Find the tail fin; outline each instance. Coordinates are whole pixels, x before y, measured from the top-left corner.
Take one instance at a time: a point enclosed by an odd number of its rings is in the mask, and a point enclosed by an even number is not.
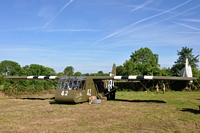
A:
[[[112,67],[112,73],[111,71],[110,76],[116,76],[116,64],[114,63]]]
[[[193,77],[192,73],[192,69],[188,61],[188,58],[186,58],[185,68],[183,72],[183,77]]]
[[[179,72],[182,76],[183,77],[193,77],[192,70],[192,69],[189,63],[188,58],[186,58],[185,66],[182,70],[178,70]],[[194,82],[192,80],[191,79],[190,83]]]
[[[192,69],[188,61],[188,58],[186,58],[185,67],[180,70],[177,71],[183,76],[181,77],[193,77],[192,73]]]

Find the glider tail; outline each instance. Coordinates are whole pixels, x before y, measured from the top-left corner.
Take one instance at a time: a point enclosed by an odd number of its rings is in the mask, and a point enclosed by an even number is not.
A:
[[[181,76],[186,77],[193,77],[192,70],[192,69],[189,63],[188,58],[186,58],[185,69],[184,67],[183,75]],[[190,83],[194,82],[192,81],[191,79]]]
[[[183,76],[181,77],[193,77],[192,73],[192,69],[189,63],[188,58],[186,58],[185,67],[180,70],[177,71]]]
[[[192,69],[188,61],[188,58],[186,58],[185,69],[185,71],[183,73],[183,77],[193,77],[192,73]]]
[[[116,76],[116,64],[113,64],[112,69],[112,73],[111,71],[110,76]]]

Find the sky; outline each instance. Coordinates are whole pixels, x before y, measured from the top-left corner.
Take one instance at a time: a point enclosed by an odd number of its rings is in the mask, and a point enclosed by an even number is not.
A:
[[[118,66],[122,65],[125,61],[130,59],[130,55],[141,48],[147,48],[151,49],[153,53],[159,55],[159,63],[161,67],[171,67],[178,58],[177,51],[181,51],[182,47],[192,48],[195,56],[200,54],[200,0],[0,0],[0,62],[4,60],[10,60],[18,63],[22,66],[33,64],[38,64],[52,68],[57,72],[62,72],[68,66],[73,66],[75,72],[88,73],[96,73],[100,71],[107,73],[111,71],[113,62]]]

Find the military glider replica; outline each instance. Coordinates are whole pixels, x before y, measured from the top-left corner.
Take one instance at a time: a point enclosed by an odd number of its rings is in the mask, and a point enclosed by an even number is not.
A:
[[[189,64],[187,60],[186,61],[183,77],[179,77],[159,76],[116,76],[116,66],[117,65],[113,64],[112,71],[109,76],[82,76],[78,77],[70,76],[66,77],[56,76],[7,76],[4,78],[9,79],[17,79],[17,80],[21,79],[26,80],[37,79],[54,80],[58,80],[58,84],[56,89],[55,92],[55,102],[58,103],[80,103],[88,101],[90,96],[95,96],[100,99],[104,99],[105,98],[109,100],[114,100],[115,98],[116,89],[114,87],[114,82],[116,82],[120,80],[138,81],[143,80],[174,80],[191,81],[197,79],[197,78],[192,77],[192,72]]]

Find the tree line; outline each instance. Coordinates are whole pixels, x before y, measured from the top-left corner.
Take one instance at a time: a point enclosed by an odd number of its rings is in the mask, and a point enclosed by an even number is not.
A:
[[[0,90],[8,94],[10,93],[19,94],[33,93],[42,92],[46,92],[54,90],[56,87],[56,82],[47,80],[21,80],[17,81],[11,80],[6,80],[2,78],[7,75],[12,76],[18,76],[41,75],[45,75],[66,76],[108,76],[109,74],[102,71],[98,71],[97,73],[87,73],[83,74],[80,72],[74,72],[73,66],[68,66],[61,72],[56,73],[54,69],[44,66],[38,64],[34,64],[28,65],[21,67],[17,62],[6,60],[0,62]],[[186,58],[188,58],[190,64],[192,68],[193,73],[193,77],[200,77],[200,72],[198,68],[198,64],[199,60],[197,54],[196,56],[192,54],[193,50],[192,48],[184,47],[179,51],[177,50],[178,59],[174,63],[174,65],[170,68],[161,68],[158,62],[158,55],[153,53],[149,48],[145,47],[135,51],[130,55],[130,59],[126,60],[122,65],[116,67],[117,75],[142,75],[165,76],[181,76],[179,72],[185,65]],[[142,81],[145,86],[153,89],[155,84],[159,84],[161,86],[164,82],[169,89],[176,90],[180,90],[183,88],[181,83],[178,81],[172,81],[168,82],[164,81]],[[124,88],[130,90],[140,90],[141,86],[139,88],[138,84],[117,84],[117,88],[121,89]],[[199,78],[192,84],[191,89],[198,90],[200,82]]]
[[[182,90],[185,88],[194,90],[198,90],[200,86],[200,70],[198,69],[199,55],[194,55],[192,54],[193,50],[192,48],[184,47],[179,51],[177,50],[178,59],[176,60],[171,68],[170,67],[166,68],[161,68],[159,63],[158,65],[158,55],[153,53],[150,49],[145,47],[146,48],[141,48],[130,55],[130,59],[126,60],[123,65],[117,67],[117,74],[120,75],[143,75],[164,76],[182,76],[180,73],[181,69],[185,67],[185,62],[187,57],[189,62],[191,66],[193,74],[193,77],[198,77],[198,80],[195,80],[191,86],[187,86],[187,82],[179,81],[164,81],[160,80],[156,81],[141,81],[144,85],[151,89],[155,89],[155,85],[158,84],[161,88],[164,82],[165,85],[166,83],[167,88],[173,90]],[[119,85],[121,89],[125,87],[130,89],[139,90],[144,89],[144,87],[142,86],[138,86],[138,84],[121,84],[123,85]]]

